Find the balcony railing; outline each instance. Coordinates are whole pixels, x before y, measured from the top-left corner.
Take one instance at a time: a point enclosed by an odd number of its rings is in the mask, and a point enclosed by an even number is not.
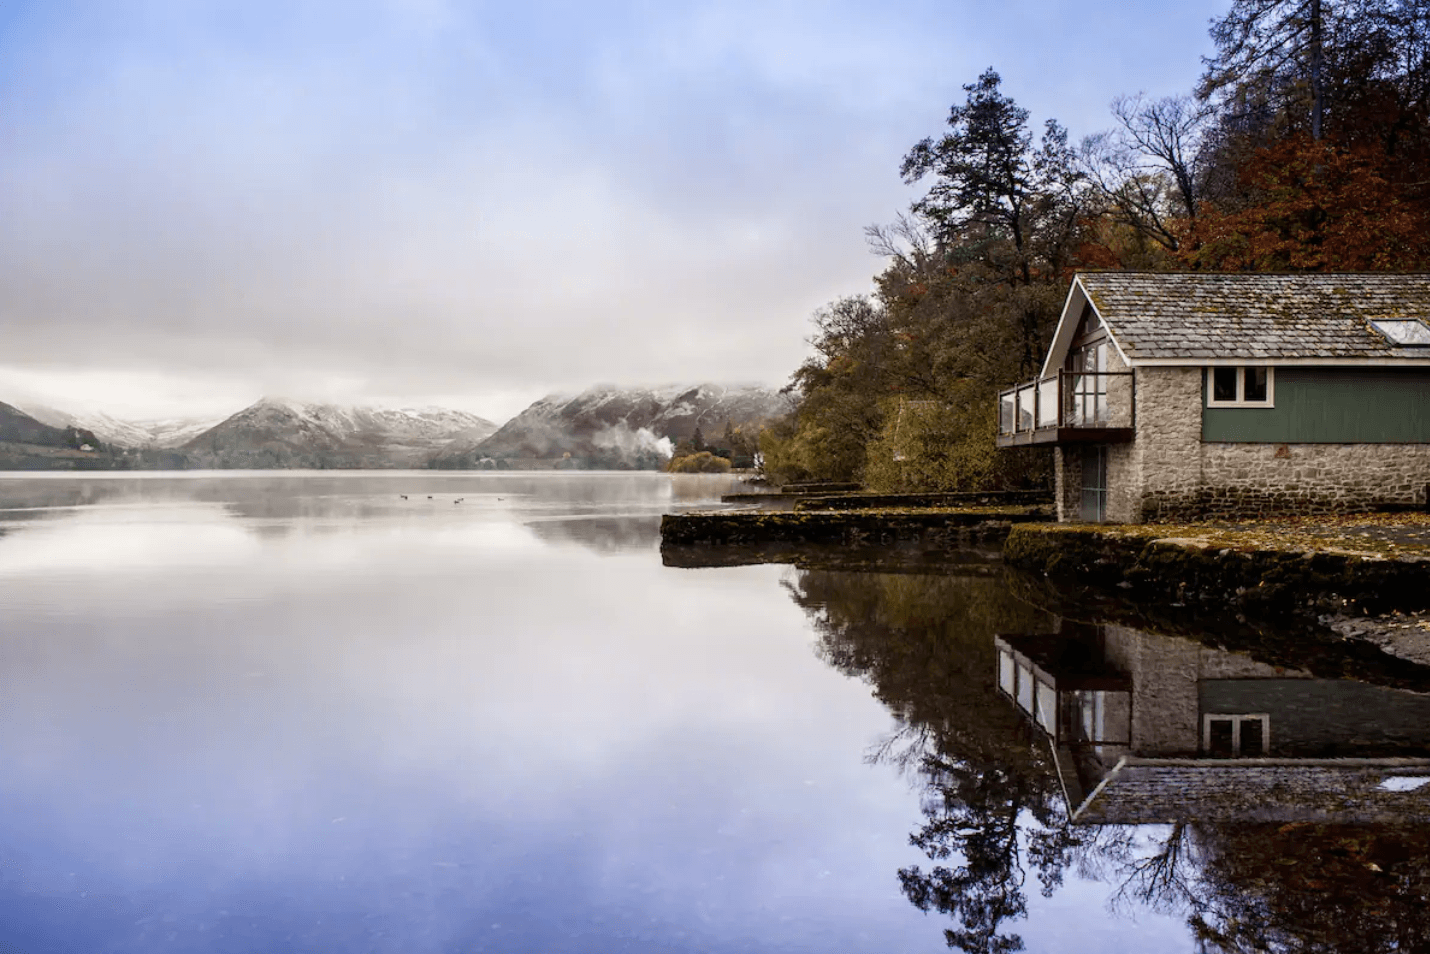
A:
[[[1001,392],[999,396],[999,441],[999,446],[1066,441],[1122,441],[1131,439],[1134,423],[1134,372],[1075,372],[1062,370],[1055,375],[1025,383]]]

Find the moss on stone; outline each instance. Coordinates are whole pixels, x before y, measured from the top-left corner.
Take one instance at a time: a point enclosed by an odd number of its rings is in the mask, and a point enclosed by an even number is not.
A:
[[[1246,522],[1241,524],[1191,524],[1116,526],[1067,525],[1014,527],[1005,544],[1005,558],[1010,564],[1054,577],[1073,577],[1093,585],[1106,585],[1177,601],[1220,601],[1249,610],[1267,611],[1347,609],[1372,613],[1430,607],[1430,518],[1418,514],[1357,517]]]
[[[865,546],[886,546],[905,543],[917,543],[940,548],[976,542],[1000,542],[1014,523],[1046,520],[1052,517],[1046,507],[978,507],[974,508],[912,508],[842,511],[707,511],[664,515],[661,526],[662,540],[670,544],[760,544],[776,542]]]

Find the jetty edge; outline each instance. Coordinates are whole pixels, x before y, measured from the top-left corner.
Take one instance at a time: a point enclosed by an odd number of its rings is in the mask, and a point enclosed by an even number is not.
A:
[[[697,545],[832,544],[853,547],[917,544],[930,548],[951,548],[978,543],[1001,543],[1015,523],[1051,521],[1051,508],[1041,505],[1019,506],[798,511],[746,510],[694,511],[663,515],[661,525],[662,545]]]
[[[1379,514],[1230,524],[1127,525],[1053,524],[1011,527],[1003,545],[1003,558],[1009,566],[1080,585],[1122,591],[1132,599],[1155,599],[1181,605],[1217,604],[1259,614],[1285,612],[1372,615],[1430,610],[1430,519],[1423,515]]]

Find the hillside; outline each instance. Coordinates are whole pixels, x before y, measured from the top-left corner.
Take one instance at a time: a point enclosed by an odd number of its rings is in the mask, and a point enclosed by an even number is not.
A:
[[[161,449],[177,447],[219,423],[223,418],[177,418],[133,421],[123,420],[101,412],[75,413],[39,404],[26,403],[19,408],[38,421],[57,428],[73,427],[91,432],[103,442],[118,447],[148,449]]]
[[[46,424],[13,406],[0,401],[0,470],[75,469],[110,469],[117,465],[111,450],[91,432],[73,427],[57,428]]]
[[[722,433],[727,423],[738,425],[755,424],[785,415],[790,409],[790,399],[772,388],[700,384],[655,388],[594,387],[575,396],[549,396],[536,402],[484,440],[460,440],[452,443],[432,460],[433,467],[465,469],[502,462],[572,461],[572,466],[603,468],[654,468],[670,457],[675,442],[692,437],[698,427],[710,440]]]
[[[471,413],[436,407],[392,409],[298,402],[266,397],[178,446],[178,450],[187,455],[195,467],[234,468],[382,468],[420,466],[428,457],[457,438],[472,434],[488,435],[497,429],[493,423]]]

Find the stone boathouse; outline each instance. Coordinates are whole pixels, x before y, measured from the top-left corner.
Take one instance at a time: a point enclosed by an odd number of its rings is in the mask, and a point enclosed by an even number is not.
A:
[[[1139,523],[1146,520],[1361,511],[1388,505],[1426,505],[1430,471],[1430,274],[1227,274],[1106,272],[1076,275],[1040,377],[999,394],[999,447],[1050,444],[1054,449],[1058,519]]]

